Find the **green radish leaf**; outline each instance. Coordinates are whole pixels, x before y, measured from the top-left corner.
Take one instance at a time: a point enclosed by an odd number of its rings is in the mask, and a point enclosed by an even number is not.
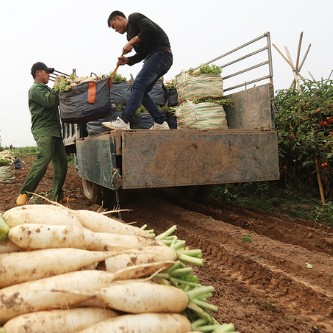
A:
[[[306,268],[311,269],[313,268],[313,265],[310,263],[306,262]]]
[[[8,226],[3,219],[1,215],[0,216],[0,243],[3,242],[7,239],[7,235],[9,231],[9,227]]]

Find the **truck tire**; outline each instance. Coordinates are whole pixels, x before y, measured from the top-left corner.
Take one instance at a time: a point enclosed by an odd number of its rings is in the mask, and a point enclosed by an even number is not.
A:
[[[82,181],[83,193],[86,198],[93,203],[101,204],[102,200],[102,188],[101,186],[83,178],[82,177]]]

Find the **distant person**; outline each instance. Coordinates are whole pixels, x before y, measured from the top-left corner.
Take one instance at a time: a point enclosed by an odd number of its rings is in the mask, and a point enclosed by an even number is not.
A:
[[[124,65],[126,64],[131,66],[144,60],[143,67],[136,77],[133,84],[131,94],[124,110],[120,116],[115,120],[110,122],[102,122],[102,125],[111,129],[130,129],[130,123],[141,104],[146,108],[154,120],[154,125],[150,128],[155,129],[170,129],[163,114],[148,94],[151,90],[159,78],[168,72],[173,63],[173,56],[171,51],[170,44],[167,34],[155,23],[141,13],[136,13],[130,14],[128,18],[121,11],[113,11],[110,15],[107,21],[109,27],[123,35],[126,31],[128,41],[123,48],[122,54],[118,59],[117,65]],[[137,52],[133,56],[125,57],[124,55],[130,53],[133,48]]]
[[[36,62],[31,69],[31,75],[33,76],[34,82],[29,90],[28,95],[29,108],[31,115],[31,130],[34,138],[37,144],[37,158],[33,163],[24,183],[16,202],[19,206],[24,205],[28,202],[30,194],[28,192],[34,192],[47,170],[50,161],[52,161],[54,169],[52,191],[52,200],[64,203],[69,200],[64,196],[62,188],[66,177],[68,165],[67,157],[61,133],[61,128],[58,109],[59,100],[58,95],[55,91],[47,86],[49,79],[49,74],[54,72],[54,68],[50,68],[41,62]],[[55,84],[59,82],[57,77]]]

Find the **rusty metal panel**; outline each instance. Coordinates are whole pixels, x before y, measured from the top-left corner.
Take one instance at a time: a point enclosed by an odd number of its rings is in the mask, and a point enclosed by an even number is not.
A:
[[[101,135],[91,136],[81,140],[76,140],[77,154],[77,160],[78,172],[81,177],[91,181],[102,186],[109,187],[112,183],[112,172],[116,166],[114,138],[108,134]]]
[[[269,83],[261,86],[255,87],[226,96],[224,97],[232,99],[232,106],[224,106],[226,112],[229,129],[272,129],[273,125],[272,118],[271,95],[271,89],[272,87]]]
[[[228,130],[223,131],[177,130],[164,130],[159,131],[123,131],[122,136],[122,172],[124,189],[180,186],[229,183],[258,181],[277,180],[279,176],[277,136],[275,130],[263,131]]]

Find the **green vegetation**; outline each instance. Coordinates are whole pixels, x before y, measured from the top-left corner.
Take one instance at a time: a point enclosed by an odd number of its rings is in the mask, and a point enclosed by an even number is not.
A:
[[[281,213],[298,218],[315,221],[333,226],[333,145],[333,80],[322,80],[320,81],[307,81],[300,86],[300,90],[294,89],[281,90],[276,93],[275,100],[276,109],[275,118],[275,124],[278,135],[280,174],[280,181],[238,184],[231,184],[214,187],[211,196],[217,199],[249,207],[257,208],[275,213]]]
[[[282,181],[275,181],[273,182],[243,183],[239,184],[230,184],[218,186],[214,186],[209,195],[213,199],[246,207],[258,209],[274,213],[287,215],[295,218],[299,218],[329,225],[333,227],[333,203],[328,201],[325,205],[322,206],[319,197],[319,193],[314,189],[310,191],[288,190],[281,186]]]
[[[319,173],[323,184],[326,198],[332,198],[333,193],[331,187],[332,183],[333,163],[333,80],[323,80],[318,82],[308,81],[301,86],[301,92],[295,89],[284,90],[278,91],[275,100],[277,111],[275,117],[278,136],[280,167],[281,177],[287,189],[311,190],[312,193],[314,188],[318,189],[317,178]]]
[[[4,159],[0,157],[0,167],[3,166],[7,166],[11,164],[13,163],[9,160],[7,159]]]
[[[27,146],[25,147],[18,147],[14,148],[14,153],[17,155],[33,155],[37,153],[37,147],[35,146]]]
[[[16,147],[12,149],[13,152],[16,157],[21,158],[28,155],[36,155],[37,153],[37,147],[35,146],[27,146],[25,147]],[[67,154],[68,163],[73,164],[74,164],[74,154],[72,153],[68,155]]]
[[[193,68],[190,68],[188,71],[189,74],[210,74],[217,75],[221,74],[222,71],[220,66],[214,65],[215,64],[210,65],[204,64],[206,65],[201,65],[198,70],[194,70]]]

